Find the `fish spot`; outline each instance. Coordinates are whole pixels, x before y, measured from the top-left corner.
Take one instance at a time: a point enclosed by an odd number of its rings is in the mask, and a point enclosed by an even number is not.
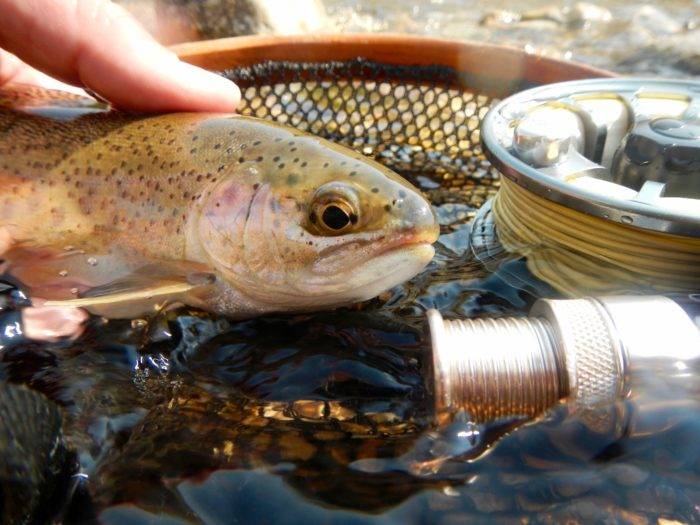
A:
[[[275,156],[273,159],[274,162],[279,162],[280,158],[280,156]]]
[[[351,171],[349,174],[350,177],[353,177],[357,175],[357,172],[355,171]],[[375,189],[371,190],[374,191],[374,190]]]
[[[245,162],[245,158],[243,157],[239,157],[238,162],[241,163]]]
[[[280,163],[278,166],[279,169],[283,169],[285,167],[285,163]]]
[[[263,157],[262,156],[258,156],[256,159],[256,162],[261,162],[263,161]]]
[[[329,166],[329,162],[325,162],[323,165],[324,168],[328,168]]]
[[[308,164],[305,160],[301,165],[301,167],[306,167]]]
[[[261,141],[257,140],[259,141],[255,141],[253,144],[253,146],[257,146],[261,144]]]
[[[254,185],[253,183],[253,189],[256,190],[258,189],[260,185],[259,183],[255,183]]]
[[[391,210],[391,205],[387,204],[384,206],[384,210],[388,212],[392,211]]]
[[[297,184],[299,181],[299,177],[298,175],[294,173],[290,173],[287,178],[287,183],[292,186]]]
[[[294,158],[293,161],[293,163],[297,163],[301,160],[298,158]]]
[[[216,143],[218,144],[215,144],[213,148],[216,150],[220,149],[221,148],[221,144],[220,143]]]
[[[374,187],[371,189],[372,193],[378,193],[379,191],[379,189],[375,187]]]

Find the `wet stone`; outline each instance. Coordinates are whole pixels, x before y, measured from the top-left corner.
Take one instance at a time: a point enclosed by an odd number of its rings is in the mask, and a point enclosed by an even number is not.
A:
[[[470,499],[479,512],[490,514],[496,512],[502,512],[511,508],[511,502],[506,496],[491,492],[482,492],[470,490],[463,494]]]
[[[624,525],[648,525],[653,522],[651,522],[650,518],[641,514],[632,512],[627,510],[623,508],[616,508],[615,511],[617,519]]]
[[[614,507],[604,503],[596,499],[584,499],[577,500],[572,503],[565,506],[559,511],[553,514],[554,521],[560,523],[564,522],[571,523],[579,523],[583,524],[590,523],[616,523]]]
[[[645,482],[649,477],[649,472],[642,469],[632,464],[614,464],[605,468],[604,472],[605,476],[620,485],[632,487],[639,485]]]
[[[282,457],[286,460],[292,461],[299,460],[308,460],[312,458],[316,451],[316,447],[300,437],[293,434],[282,435],[279,441]]]
[[[449,203],[434,207],[438,222],[442,226],[447,226],[464,223],[472,217],[476,210],[472,207],[464,204]]]
[[[325,411],[325,405],[323,401],[307,400],[301,400],[293,402],[292,409],[301,417],[312,419],[322,419]]]

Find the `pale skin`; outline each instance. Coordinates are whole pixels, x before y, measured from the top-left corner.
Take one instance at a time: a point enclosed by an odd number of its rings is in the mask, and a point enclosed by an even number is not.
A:
[[[11,83],[25,83],[57,88],[73,87],[87,89],[122,109],[146,112],[184,111],[233,112],[240,101],[240,92],[234,84],[224,78],[180,61],[174,54],[159,44],[121,7],[107,0],[0,0],[0,86]],[[22,323],[25,336],[31,339],[46,341],[78,337],[82,332],[87,313],[75,308],[41,306],[41,299],[33,299],[33,306],[22,310]],[[8,233],[0,230],[0,256],[11,243]]]

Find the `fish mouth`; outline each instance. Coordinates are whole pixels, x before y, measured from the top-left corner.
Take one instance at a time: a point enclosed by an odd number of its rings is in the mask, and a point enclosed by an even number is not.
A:
[[[403,283],[413,278],[425,268],[432,259],[435,253],[433,243],[437,240],[439,232],[437,227],[426,229],[405,231],[384,242],[382,246],[364,259],[337,275],[334,288],[337,286],[335,294],[329,291],[327,298],[337,300],[339,304],[346,304],[368,300],[393,287]]]
[[[402,250],[409,249],[413,247],[424,246],[429,246],[432,250],[434,255],[434,250],[432,246],[437,240],[439,236],[439,227],[434,228],[417,230],[408,230],[398,235],[391,241],[385,244],[383,247],[375,256],[378,257],[395,250]]]
[[[365,301],[374,297],[391,288],[410,280],[423,270],[430,262],[435,254],[435,250],[431,242],[417,240],[414,242],[401,244],[384,250],[354,269],[348,277],[348,301],[355,302]]]
[[[393,235],[389,238],[385,237],[355,241],[342,246],[327,250],[320,262],[322,266],[309,269],[300,276],[292,293],[287,294],[287,306],[296,311],[307,311],[322,308],[334,308],[368,300],[395,286],[410,280],[423,270],[436,254],[432,244],[438,239],[438,226],[434,228],[410,228]],[[279,296],[274,300],[277,306],[281,305]]]

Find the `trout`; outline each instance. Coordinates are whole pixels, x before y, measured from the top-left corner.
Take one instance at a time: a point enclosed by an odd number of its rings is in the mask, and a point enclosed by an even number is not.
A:
[[[48,300],[48,304],[73,305],[103,316],[134,318],[175,302],[238,318],[270,312],[293,312],[332,308],[366,300],[416,275],[431,260],[439,229],[431,206],[415,187],[388,169],[358,153],[319,138],[271,122],[237,115],[184,113],[149,116],[111,112],[87,99],[66,100],[61,94],[16,85],[0,93],[0,234],[9,246],[2,255],[4,274],[25,288],[30,296]]]

